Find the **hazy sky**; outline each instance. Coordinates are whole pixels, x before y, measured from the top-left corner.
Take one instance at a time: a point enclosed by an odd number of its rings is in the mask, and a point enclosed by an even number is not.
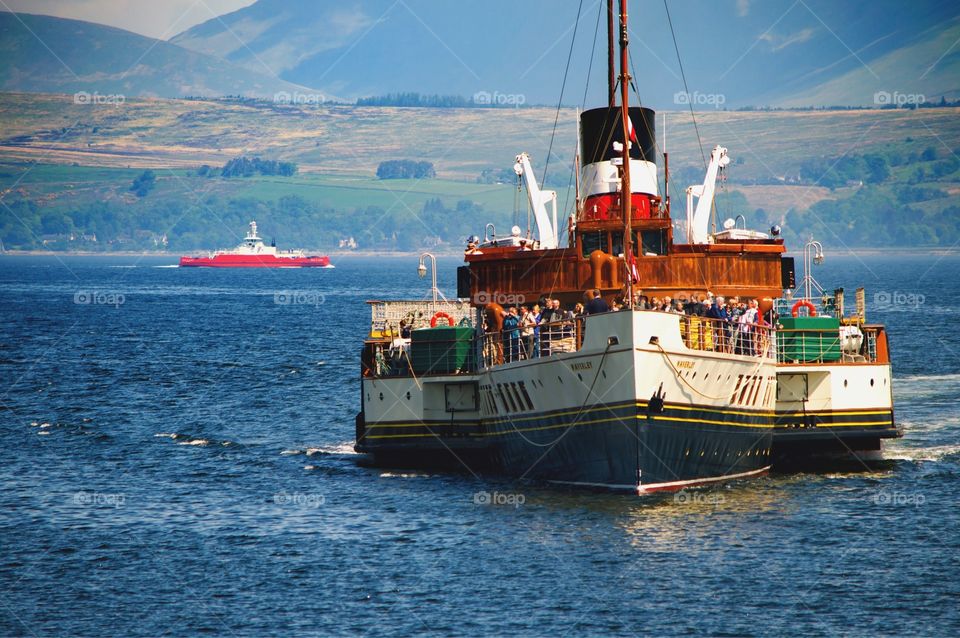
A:
[[[216,16],[253,4],[254,0],[0,0],[0,10],[7,10],[85,20],[122,28],[151,37],[167,39],[188,28]]]

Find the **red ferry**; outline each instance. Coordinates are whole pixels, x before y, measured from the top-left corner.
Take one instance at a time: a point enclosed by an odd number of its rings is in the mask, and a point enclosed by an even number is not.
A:
[[[278,251],[275,245],[266,246],[257,233],[257,223],[251,220],[249,231],[241,244],[231,250],[220,250],[203,257],[181,257],[179,264],[182,267],[264,268],[332,267],[328,256],[308,256],[301,250]]]

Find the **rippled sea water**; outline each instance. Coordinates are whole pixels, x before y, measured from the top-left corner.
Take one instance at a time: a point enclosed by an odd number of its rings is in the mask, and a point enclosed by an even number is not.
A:
[[[869,318],[888,323],[894,353],[896,413],[908,434],[887,448],[888,464],[873,471],[778,475],[675,496],[646,498],[571,491],[464,474],[432,474],[364,467],[352,450],[353,419],[358,407],[358,351],[369,322],[368,299],[423,297],[430,285],[416,277],[416,258],[342,258],[329,270],[216,270],[171,268],[174,259],[0,256],[0,635],[443,635],[959,635],[960,619],[960,258],[949,255],[831,257],[815,273],[825,287],[867,285]],[[440,259],[440,288],[453,294],[457,259]],[[483,494],[497,495],[501,504],[477,504]]]

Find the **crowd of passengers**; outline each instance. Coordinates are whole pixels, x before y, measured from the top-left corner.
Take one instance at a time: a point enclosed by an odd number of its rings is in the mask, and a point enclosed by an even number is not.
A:
[[[742,300],[737,297],[728,299],[708,293],[702,299],[685,301],[667,296],[650,298],[641,294],[636,295],[634,307],[640,310],[650,310],[711,319],[711,322],[686,322],[680,326],[687,344],[698,349],[745,355],[761,355],[769,346],[767,332],[756,327],[767,328],[776,324],[776,315],[772,309],[766,314],[760,313],[757,299]],[[594,290],[585,294],[586,303],[577,303],[570,309],[563,309],[558,299],[541,298],[539,302],[532,305],[511,306],[506,308],[501,335],[502,344],[503,360],[510,361],[547,356],[553,353],[576,351],[575,330],[576,320],[587,315],[620,311],[625,307],[622,299],[616,299],[609,305],[601,296],[600,291]],[[484,333],[491,329],[484,323]],[[494,342],[487,340],[488,350]]]

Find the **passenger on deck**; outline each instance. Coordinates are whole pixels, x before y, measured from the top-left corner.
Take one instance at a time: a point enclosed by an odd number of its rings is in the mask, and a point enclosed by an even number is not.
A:
[[[705,311],[700,301],[693,297],[690,301],[685,308],[687,315],[692,316],[703,316]]]
[[[503,320],[503,342],[505,354],[508,362],[516,361],[519,359],[520,341],[520,319],[516,306],[511,306],[508,311]]]
[[[714,341],[717,351],[725,352],[729,352],[727,330],[727,324],[729,321],[729,314],[725,305],[725,300],[721,295],[714,299],[712,304],[707,311],[706,316],[712,320],[713,326]]]
[[[739,325],[741,336],[740,350],[739,354],[751,355],[755,354],[754,341],[754,324],[756,324],[758,319],[758,304],[755,299],[751,299],[746,305],[746,307],[739,319]]]
[[[541,325],[558,322],[563,319],[562,311],[560,310],[559,301],[558,299],[548,299],[544,311],[542,312]]]
[[[745,354],[752,354],[755,348],[756,330],[756,326],[760,320],[759,311],[759,302],[755,299],[750,299],[745,302],[746,306],[745,313],[747,319],[745,323],[750,326],[750,333],[749,342],[745,348]]]
[[[534,324],[534,342],[531,354],[532,357],[540,357],[540,335],[541,331],[540,324],[542,317],[542,312],[540,304],[534,304],[531,314]]]
[[[559,324],[562,320],[563,316],[559,308],[559,300],[553,299],[546,299],[544,309],[541,314],[540,327],[541,356],[549,356],[551,349],[551,342],[555,331],[559,330]]]
[[[585,313],[589,315],[602,313],[610,311],[610,308],[606,302],[601,296],[600,290],[594,289],[592,295],[592,299],[585,305]]]
[[[737,328],[739,321],[740,314],[738,306],[738,300],[735,296],[727,300],[726,308],[727,312],[726,336],[727,348],[727,353],[733,353],[737,350],[738,332]]]
[[[764,313],[760,313],[758,307],[757,320],[757,325],[761,328],[755,331],[754,339],[755,355],[762,356],[768,351],[770,335],[769,329],[772,325],[767,319]]]
[[[522,358],[526,359],[533,358],[534,354],[535,340],[535,332],[537,321],[535,314],[526,306],[521,306],[520,323],[523,350],[522,354]]]
[[[705,315],[708,318],[716,320],[725,320],[727,317],[726,310],[724,306],[724,297],[716,297],[710,305]]]
[[[399,323],[399,333],[401,338],[411,338],[411,328],[405,320],[401,319]]]

